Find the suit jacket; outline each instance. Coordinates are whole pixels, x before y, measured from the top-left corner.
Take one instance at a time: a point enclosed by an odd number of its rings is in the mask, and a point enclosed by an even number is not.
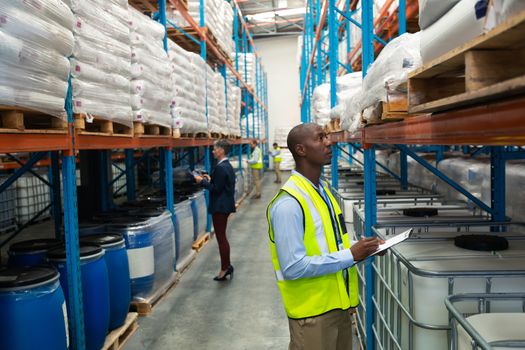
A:
[[[227,159],[217,165],[211,173],[211,182],[204,180],[202,182],[202,186],[208,190],[210,194],[209,201],[208,211],[210,214],[219,213],[232,213],[236,211],[235,206],[234,192],[235,190],[235,173],[231,165]]]

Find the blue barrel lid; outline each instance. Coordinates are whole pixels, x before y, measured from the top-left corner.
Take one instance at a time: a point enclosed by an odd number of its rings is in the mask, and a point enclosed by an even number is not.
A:
[[[32,253],[45,252],[61,245],[62,241],[54,239],[35,239],[33,240],[23,241],[12,244],[9,248],[9,254],[26,253]]]
[[[109,248],[121,245],[125,243],[124,239],[121,235],[117,234],[104,234],[100,235],[89,235],[80,237],[80,243],[89,243],[99,245],[103,248]]]
[[[58,271],[51,266],[34,266],[32,267],[0,267],[0,290],[6,290],[17,289],[21,287],[33,286],[51,281],[54,279],[58,279],[59,275]]]
[[[103,254],[102,247],[96,244],[80,242],[80,258],[88,258]],[[66,259],[66,250],[65,245],[61,245],[60,247],[52,249],[53,250],[48,251],[47,255],[49,259],[54,260],[61,260]]]

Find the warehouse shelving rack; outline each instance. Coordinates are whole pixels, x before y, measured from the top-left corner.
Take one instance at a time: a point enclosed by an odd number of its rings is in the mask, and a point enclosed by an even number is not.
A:
[[[52,203],[45,211],[52,209],[57,237],[64,235],[66,245],[70,312],[69,323],[72,349],[80,350],[85,349],[85,343],[80,268],[78,220],[76,182],[76,165],[78,152],[82,150],[98,150],[101,162],[106,165],[110,158],[110,150],[124,150],[125,170],[112,181],[109,180],[109,174],[101,172],[101,180],[102,188],[110,188],[114,181],[125,173],[127,178],[126,185],[128,199],[133,199],[136,193],[133,168],[141,161],[147,160],[151,149],[158,148],[162,183],[166,190],[166,203],[173,216],[173,192],[172,171],[174,150],[181,151],[176,156],[179,161],[187,156],[190,165],[194,166],[196,150],[200,147],[204,148],[203,152],[205,167],[209,172],[211,163],[210,148],[215,140],[210,138],[175,138],[171,136],[131,137],[121,137],[80,134],[74,128],[71,87],[70,83],[65,105],[68,125],[65,133],[8,133],[0,135],[0,154],[30,153],[28,159],[24,162],[12,155],[13,161],[0,169],[13,171],[9,178],[0,185],[0,193],[12,185],[19,177],[36,166],[50,166],[50,179],[47,184],[52,188]],[[244,118],[248,118],[249,111],[253,111],[252,126],[255,118],[267,125],[267,76],[263,69],[260,57],[257,56],[257,79],[254,87],[247,85],[246,71],[243,78],[234,67],[224,55],[219,55],[228,69],[237,77],[237,86],[242,85],[245,99]],[[200,39],[201,56],[206,60],[208,50],[220,53],[215,44],[209,41],[201,28],[204,27],[204,14],[202,9],[200,26],[190,17],[188,11],[179,0],[169,0],[198,32]],[[135,5],[139,2],[147,5],[146,9],[156,12],[155,16],[166,28],[166,0],[130,0],[130,5]],[[247,123],[246,138],[228,140],[237,150],[241,162],[243,150],[253,137],[267,141],[267,127],[265,135],[256,135],[254,130],[250,130]],[[250,47],[243,45],[244,52],[254,51],[254,44],[237,4],[235,4],[236,22],[240,20],[244,37],[250,42]],[[102,209],[109,209],[110,200],[108,191],[100,191],[105,194],[102,199]],[[60,175],[63,181],[63,218],[61,204]],[[21,230],[0,241],[0,246],[4,245]],[[238,33],[235,33],[236,49],[239,50]],[[167,51],[167,39],[164,37],[164,47]],[[208,231],[210,228],[210,220],[208,220]],[[139,153],[135,150],[146,150]],[[263,149],[268,149],[266,144]]]
[[[365,225],[365,236],[372,236],[377,214],[376,189],[376,145],[398,149],[400,153],[400,174],[395,176],[405,188],[408,184],[408,174],[407,157],[412,157],[417,162],[489,214],[494,223],[510,220],[505,213],[505,164],[507,160],[525,159],[525,153],[520,146],[525,145],[525,121],[523,117],[525,110],[525,97],[522,95],[500,101],[485,102],[475,105],[433,114],[411,117],[402,121],[370,126],[355,132],[339,131],[329,135],[333,143],[332,186],[338,189],[337,163],[339,151],[347,144],[363,153],[364,157]],[[301,122],[309,122],[311,118],[310,110],[311,96],[315,87],[325,82],[327,70],[330,78],[330,100],[332,109],[337,103],[336,86],[336,76],[362,67],[363,77],[385,41],[393,38],[396,31],[399,35],[407,31],[407,23],[412,24],[418,11],[417,1],[399,0],[399,6],[382,23],[389,27],[380,26],[382,34],[389,33],[386,37],[379,37],[378,22],[373,19],[373,0],[361,0],[361,9],[356,8],[358,0],[346,1],[342,11],[334,0],[309,0],[307,6],[300,72],[301,106]],[[483,151],[490,155],[491,180],[491,202],[489,206],[470,193],[416,153],[420,149],[434,151],[439,159],[445,149],[463,147],[467,151],[475,144],[473,154]],[[366,294],[363,299],[366,324],[357,324],[364,339],[363,346],[368,350],[375,349],[376,331],[374,327],[375,308],[374,287],[374,257],[365,262]],[[338,62],[337,46],[340,30],[347,30],[350,23],[362,27],[362,40],[353,51],[346,53],[347,62]],[[362,11],[361,25],[351,18],[354,11]],[[327,52],[324,47],[327,37],[330,44]],[[360,49],[361,58],[352,62]],[[391,7],[393,1],[387,1],[385,6]],[[379,17],[384,15],[384,6]]]

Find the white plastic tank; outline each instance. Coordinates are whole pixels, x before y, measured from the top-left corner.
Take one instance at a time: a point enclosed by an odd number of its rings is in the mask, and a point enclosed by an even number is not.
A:
[[[525,288],[525,237],[509,237],[509,249],[497,252],[471,251],[454,246],[454,233],[450,232],[447,238],[419,239],[412,239],[396,246],[383,257],[377,257],[375,263],[380,274],[416,322],[433,326],[448,326],[448,313],[443,301],[449,294],[470,293],[522,292]],[[446,330],[428,330],[411,323],[408,318],[396,305],[395,301],[386,290],[384,282],[376,276],[376,297],[393,333],[399,335],[399,341],[403,349],[415,349],[436,350],[447,349],[448,339]],[[490,304],[492,312],[510,312],[522,306],[517,302],[507,301],[495,301]],[[472,313],[476,312],[477,304],[472,302]],[[378,327],[385,326],[380,323]]]
[[[489,343],[497,341],[515,341],[524,340],[525,313],[513,312],[515,313],[486,313],[469,316],[466,319],[481,336],[485,341]],[[472,350],[471,337],[460,324],[458,325],[457,334],[458,339],[457,350]],[[506,347],[494,346],[493,350],[505,350],[520,349],[516,347]]]

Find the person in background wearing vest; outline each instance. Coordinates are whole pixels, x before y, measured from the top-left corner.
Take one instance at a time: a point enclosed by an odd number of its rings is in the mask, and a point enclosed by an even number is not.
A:
[[[377,238],[367,238],[352,243],[346,229],[341,209],[326,184],[320,180],[322,167],[331,163],[331,143],[322,128],[315,124],[302,124],[293,128],[288,135],[287,143],[296,163],[296,168],[289,179],[270,203],[267,210],[267,215],[272,261],[278,285],[289,321],[290,339],[289,350],[352,350],[351,308],[358,306],[358,277],[354,264],[365,259],[377,250],[382,241]]]
[[[260,173],[263,167],[263,162],[261,149],[257,146],[257,140],[251,139],[250,145],[252,152],[250,159],[248,159],[248,164],[252,170],[252,174],[255,184],[256,192],[252,199],[257,199],[261,198],[261,186]]]
[[[277,143],[273,143],[273,152],[272,150],[271,155],[273,158],[274,168],[276,176],[276,181],[275,179],[274,183],[281,183],[281,172],[280,165],[282,160],[281,155],[281,148],[277,146],[279,145]]]

